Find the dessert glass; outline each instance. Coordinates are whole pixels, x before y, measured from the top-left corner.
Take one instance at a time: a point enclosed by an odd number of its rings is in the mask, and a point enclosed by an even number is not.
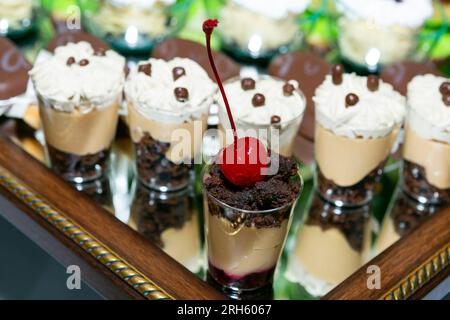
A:
[[[381,177],[385,163],[397,138],[400,127],[395,127],[390,133],[385,136],[377,138],[351,138],[337,135],[325,128],[316,120],[315,131],[315,146],[316,168],[315,182],[319,193],[323,198],[337,206],[357,206],[367,204],[373,197],[376,186]]]
[[[300,47],[302,40],[302,35],[299,28],[298,19],[299,14],[288,12],[286,16],[274,17],[252,10],[232,0],[228,0],[220,10],[219,19],[221,24],[220,33],[224,50],[241,59],[259,59],[264,60],[269,59],[279,52],[285,52]]]
[[[235,122],[237,129],[238,137],[248,136],[257,138],[264,142],[268,148],[284,156],[289,157],[293,154],[293,146],[304,115],[304,109],[299,115],[292,119],[274,124],[268,123],[264,125],[252,123],[243,119],[236,118]],[[225,108],[219,108],[219,126],[218,124],[222,148],[232,143],[234,139]],[[305,105],[306,103],[306,99],[302,91],[298,87],[295,91],[301,98]],[[228,80],[224,84],[236,82],[241,80],[240,76]],[[270,76],[260,76],[260,79],[271,78],[284,83],[286,81]]]
[[[18,38],[23,36],[33,29],[35,25],[35,5],[33,0],[10,0],[6,1],[0,1],[0,36],[6,36],[12,38]]]
[[[187,10],[173,10],[176,5],[185,6],[185,0],[126,1],[102,0],[96,10],[86,11],[84,21],[89,32],[104,39],[116,49],[123,52],[148,52],[157,43],[170,36],[172,36],[180,30],[183,24]]]
[[[206,249],[206,253],[208,261],[208,275],[227,292],[232,293],[246,292],[271,286],[278,261],[281,255],[290,226],[295,206],[302,189],[303,182],[299,173],[294,179],[299,187],[299,194],[293,201],[281,207],[268,210],[250,211],[233,207],[216,198],[203,185]],[[202,177],[203,183],[209,175],[210,166],[205,166]]]
[[[40,116],[42,120],[42,124],[45,137],[47,150],[52,170],[57,174],[69,181],[77,183],[82,183],[95,180],[102,176],[107,168],[107,161],[111,144],[114,139],[118,120],[118,111],[121,103],[122,93],[113,102],[109,102],[101,108],[91,106],[75,107],[72,112],[67,112],[58,110],[53,106],[51,101],[38,94]]]

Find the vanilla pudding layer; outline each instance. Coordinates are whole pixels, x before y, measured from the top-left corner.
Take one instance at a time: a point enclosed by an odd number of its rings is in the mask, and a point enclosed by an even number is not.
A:
[[[357,138],[353,139],[336,135],[323,127],[318,123],[316,123],[315,130],[315,155],[317,164],[325,177],[340,186],[346,187],[351,186],[359,182],[382,163],[389,155],[398,135],[399,128],[395,128],[392,132],[383,137],[369,139]]]
[[[161,119],[153,119],[143,115],[136,110],[132,103],[128,103],[128,118],[131,138],[134,143],[139,143],[145,132],[149,133],[152,138],[162,142],[170,143],[170,147],[165,155],[167,159],[175,163],[180,163],[184,160],[191,159],[200,154],[201,150],[203,135],[207,127],[207,122],[208,112],[206,108],[200,118],[180,122],[177,118],[172,121],[161,121]]]
[[[289,225],[289,219],[284,220],[279,227],[260,228],[252,227],[248,227],[242,224],[237,228],[232,227],[230,222],[224,218],[206,213],[205,215],[206,219],[208,255],[208,259],[213,266],[226,272],[229,277],[240,278],[253,273],[262,272],[269,270],[275,267],[282,250]]]
[[[61,151],[68,153],[82,156],[96,153],[109,148],[115,136],[118,119],[118,112],[120,103],[116,102],[108,107],[100,109],[94,109],[88,112],[83,112],[76,108],[71,112],[67,112],[56,110],[40,102],[40,115],[43,125],[46,142],[53,147]]]
[[[23,20],[31,17],[32,13],[33,5],[33,0],[2,0],[0,3],[0,19],[6,19],[12,26],[16,26]]]
[[[403,153],[405,159],[424,168],[427,182],[438,189],[450,189],[450,143],[427,139],[424,138],[418,134],[408,125],[405,132],[405,139]]]

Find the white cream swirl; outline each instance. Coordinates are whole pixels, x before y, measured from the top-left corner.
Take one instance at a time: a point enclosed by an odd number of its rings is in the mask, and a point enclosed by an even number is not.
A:
[[[140,62],[139,65],[151,63],[151,76],[138,71],[138,67],[131,71],[125,85],[125,91],[127,100],[132,103],[135,109],[142,115],[149,118],[166,122],[179,123],[194,118],[198,118],[207,111],[212,102],[213,95],[216,90],[216,85],[209,77],[204,69],[197,63],[191,59],[183,58],[175,58],[169,61],[151,58],[149,60]],[[177,101],[174,91],[176,87],[186,88],[188,91],[188,99],[183,102]],[[183,67],[186,73],[175,81],[173,77],[173,69],[176,67]]]
[[[285,81],[269,76],[263,76],[255,80],[255,88],[251,90],[243,90],[241,86],[241,79],[232,79],[224,85],[230,105],[231,110],[234,118],[237,122],[242,121],[249,124],[265,126],[270,125],[272,116],[279,116],[281,120],[281,125],[286,123],[303,115],[306,105],[306,101],[303,95],[299,90],[299,85],[297,81],[293,80],[288,82],[296,89],[291,96],[285,96],[283,92],[283,88]],[[265,99],[265,104],[260,107],[253,107],[252,100],[256,93],[260,93],[264,95]],[[219,93],[216,98],[219,105],[219,111],[223,116],[226,112],[226,107]],[[222,119],[227,119],[225,115]]]
[[[229,0],[256,13],[262,14],[268,17],[275,19],[281,19],[288,16],[290,14],[299,14],[303,12],[307,8],[311,1],[312,0],[277,0],[275,5],[273,0]]]
[[[431,74],[415,76],[408,85],[407,98],[409,110],[408,115],[408,123],[416,133],[426,139],[433,139],[445,142],[450,143],[450,108],[444,104],[439,88],[443,82],[450,81],[448,78],[436,76]]]
[[[147,9],[152,8],[155,4],[160,3],[165,5],[169,5],[173,4],[176,0],[108,0],[109,3],[114,6],[119,7],[126,7],[131,6],[143,9]]]
[[[343,82],[338,85],[333,84],[331,75],[327,75],[324,81],[316,90],[314,98],[316,114],[316,121],[324,127],[337,135],[352,138],[362,137],[365,138],[375,138],[382,137],[390,133],[393,128],[402,124],[406,111],[406,103],[405,98],[395,91],[391,85],[379,80],[379,89],[373,92],[367,88],[367,78],[352,74],[343,74]],[[350,93],[356,94],[359,99],[357,104],[350,107],[346,107],[346,96]]]
[[[382,25],[396,25],[405,26],[411,28],[418,28],[429,18],[433,15],[433,7],[432,0],[405,0],[401,1],[387,0],[337,0],[337,9],[351,19],[366,19]]]
[[[90,44],[86,42],[80,42],[78,43],[72,43],[56,48],[55,53],[51,58],[35,66],[29,73],[33,81],[37,93],[54,108],[61,111],[71,112],[76,108],[84,112],[88,112],[94,108],[99,108],[107,107],[116,100],[121,98],[123,88],[125,59],[114,51],[110,50],[106,51],[104,56],[96,55]],[[87,59],[88,65],[82,66],[79,64],[82,59]],[[70,57],[74,57],[75,63],[69,65],[67,62]]]

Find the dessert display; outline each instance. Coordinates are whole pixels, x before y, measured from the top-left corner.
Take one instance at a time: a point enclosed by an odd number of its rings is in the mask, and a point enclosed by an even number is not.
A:
[[[176,21],[170,12],[170,7],[177,1],[171,0],[102,0],[97,12],[88,12],[86,17],[87,27],[90,32],[105,39],[115,48],[124,51],[147,51],[153,47],[153,45],[175,31],[176,27]]]
[[[118,118],[118,110],[122,99],[125,59],[111,50],[95,52],[91,45],[86,42],[80,42],[76,44],[72,43],[57,48],[54,55],[50,59],[34,66],[30,73],[39,101],[40,114],[43,126],[48,154],[52,170],[67,180],[79,183],[90,181],[100,177],[106,169],[109,150],[115,134]]]
[[[338,21],[340,31],[338,41],[342,57],[351,63],[359,66],[363,66],[370,71],[375,71],[382,65],[398,62],[406,59],[413,54],[417,44],[419,30],[426,20],[433,15],[432,0],[406,0],[402,1],[388,0],[339,0],[336,7],[343,15]]]
[[[316,172],[317,187],[319,192],[324,198],[338,206],[352,206],[364,204],[371,200],[377,183],[382,174],[384,165],[396,140],[405,115],[405,99],[388,84],[380,80],[376,76],[362,77],[355,74],[344,74],[342,65],[334,65],[332,72],[317,89],[314,99],[316,111],[315,142]]]
[[[275,6],[273,1],[267,0],[254,1],[248,0],[228,0],[221,9],[220,16],[223,26],[220,31],[223,44],[223,48],[239,57],[248,58],[269,58],[279,51],[300,46],[301,38],[300,29],[298,23],[298,16],[305,11],[311,0],[300,0],[296,1],[284,0],[278,0]]]
[[[293,209],[301,191],[302,186],[297,163],[293,160],[266,149],[261,141],[253,137],[238,137],[232,111],[226,94],[214,64],[210,47],[210,37],[213,30],[217,25],[217,20],[206,20],[202,26],[206,36],[208,53],[225,106],[233,132],[234,142],[222,149],[212,165],[205,167],[202,180],[203,184],[204,202],[206,249],[209,276],[227,292],[238,292],[254,290],[271,286],[276,266],[282,251],[289,228]]]
[[[444,207],[430,204],[423,204],[416,201],[402,190],[399,190],[388,212],[383,221],[376,243],[376,254],[380,253],[427,219],[427,218],[443,209]]]
[[[409,109],[406,126],[403,153],[404,160],[403,167],[403,187],[406,192],[420,202],[427,203],[450,203],[450,80],[446,78],[428,74],[416,77],[408,84],[408,103]]]
[[[18,37],[23,35],[27,32],[33,27],[34,21],[34,0],[0,0],[0,36]]]
[[[367,205],[355,208],[344,208],[336,207],[322,199],[315,191],[305,222],[298,229],[294,249],[290,254],[286,273],[286,277],[289,281],[298,283],[304,287],[308,293],[315,297],[321,297],[352,274],[366,262],[370,251],[372,230],[370,217],[371,213],[371,206]]]
[[[166,193],[150,190],[139,182],[135,193],[131,209],[131,215],[128,224],[155,244],[162,248],[166,253],[190,270],[192,272],[199,272],[201,264],[201,258],[200,233],[197,208],[195,208],[192,190],[188,188],[175,192]]]
[[[233,114],[237,122],[235,122],[238,132],[238,136],[250,136],[259,138],[273,150],[285,156],[291,156],[293,147],[294,140],[302,120],[305,109],[306,100],[301,91],[298,82],[294,80],[285,81],[280,79],[269,76],[260,76],[256,79],[250,78],[233,78],[226,82],[224,86],[225,91],[228,93]],[[217,99],[219,106],[219,126],[222,136],[222,143],[224,146],[232,142],[233,134],[224,103],[222,99]]]
[[[196,157],[201,155],[201,147],[203,134],[206,129],[208,113],[216,87],[203,68],[192,60],[183,58],[175,58],[169,61],[151,58],[147,61],[140,62],[137,68],[131,71],[125,86],[125,91],[128,104],[128,118],[131,137],[135,146],[137,172],[141,182],[152,188],[162,191],[170,191],[186,187],[190,180],[191,174],[191,167]]]

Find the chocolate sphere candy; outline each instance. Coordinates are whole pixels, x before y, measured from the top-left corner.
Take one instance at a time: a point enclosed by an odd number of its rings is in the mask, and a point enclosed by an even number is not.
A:
[[[271,124],[277,124],[281,122],[281,120],[280,116],[276,115],[273,115],[271,118]]]
[[[176,81],[176,80],[184,75],[186,75],[186,72],[184,68],[182,67],[176,67],[174,68],[173,68],[172,72],[174,81]]]
[[[444,82],[440,85],[439,90],[442,95],[450,95],[450,83],[449,81],[445,81],[447,82]]]
[[[177,101],[182,102],[183,102],[187,101],[189,97],[189,93],[187,89],[183,87],[178,87],[174,89],[174,93]]]
[[[81,61],[80,59],[79,65],[82,66],[87,66],[89,64],[89,60],[87,59],[82,59]]]
[[[450,95],[443,95],[442,100],[447,107],[450,107]]]
[[[332,67],[332,80],[333,84],[337,85],[341,84],[343,80],[343,76],[344,70],[343,66],[339,64],[337,64]]]
[[[90,34],[79,31],[67,31],[57,35],[51,40],[47,46],[47,50],[53,53],[57,47],[65,45],[69,43],[76,43],[84,41],[90,43],[95,52],[100,55],[104,55],[106,51],[111,49],[109,45],[102,40]]]
[[[143,64],[139,65],[138,70],[138,72],[141,72],[149,76],[151,76],[151,64],[149,63],[145,63],[147,64]]]
[[[4,100],[23,94],[26,90],[29,77],[28,72],[32,66],[27,61],[21,52],[12,42],[5,38],[0,37],[0,100]]]
[[[255,89],[255,80],[251,78],[243,78],[241,81],[241,88],[246,91]]]
[[[215,79],[213,72],[209,63],[207,52],[205,47],[201,44],[192,41],[176,38],[172,38],[159,43],[154,49],[152,53],[152,57],[162,59],[167,61],[177,57],[191,59],[197,62],[208,74],[211,79]],[[213,57],[216,63],[217,69],[223,81],[239,75],[240,71],[240,66],[227,56],[220,52],[213,52]]]
[[[69,66],[70,66],[76,62],[74,57],[69,57],[67,60],[66,64]]]
[[[252,99],[252,103],[254,107],[259,107],[264,105],[265,103],[265,97],[264,95],[260,93],[256,93],[253,97]]]
[[[284,96],[292,96],[294,91],[295,91],[295,87],[291,84],[287,82],[283,85],[283,92]]]
[[[356,105],[359,101],[359,99],[357,95],[353,93],[348,93],[345,99],[346,107],[348,107]]]
[[[367,86],[369,90],[373,92],[378,90],[379,86],[379,78],[375,75],[369,75],[367,78]]]

